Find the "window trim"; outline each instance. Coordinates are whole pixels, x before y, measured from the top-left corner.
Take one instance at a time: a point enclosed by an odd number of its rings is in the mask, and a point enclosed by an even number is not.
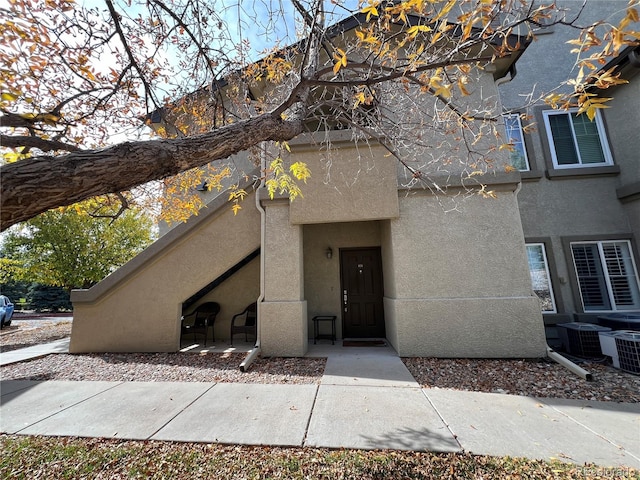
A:
[[[559,313],[558,308],[558,304],[556,298],[555,292],[553,286],[553,280],[551,270],[550,262],[546,252],[547,246],[544,241],[525,241],[525,248],[532,246],[541,246],[542,255],[547,275],[548,283],[553,310],[543,311],[541,307],[541,313],[544,315],[554,315]],[[529,264],[529,271],[531,274],[531,269]],[[532,290],[535,292],[533,288],[533,282],[532,285]],[[527,254],[527,261],[528,259],[528,252]]]
[[[608,236],[599,236],[595,238],[588,239],[584,238],[564,238],[563,241],[568,249],[568,261],[570,261],[570,273],[575,291],[576,305],[581,307],[583,313],[591,314],[595,314],[615,312],[623,312],[636,309],[620,309],[616,307],[609,277],[609,271],[603,263],[602,248],[602,243],[626,243],[631,257],[631,264],[637,284],[640,286],[640,279],[636,262],[636,251],[634,243],[629,236],[615,235]],[[573,244],[597,244],[598,248],[598,253],[604,275],[608,299],[612,308],[600,310],[589,310],[585,309],[583,297],[572,248]]]
[[[549,119],[550,116],[559,115],[566,115],[571,118],[579,110],[575,108],[567,110],[541,110],[546,132],[546,139],[553,169],[559,170],[586,169],[598,168],[614,166],[612,153],[609,144],[603,119],[600,111],[596,111],[596,116],[594,120],[605,161],[601,163],[586,163],[564,164],[559,164],[557,159],[555,145]],[[578,145],[573,127],[573,122],[568,123],[571,128],[573,140],[573,145],[579,155]]]

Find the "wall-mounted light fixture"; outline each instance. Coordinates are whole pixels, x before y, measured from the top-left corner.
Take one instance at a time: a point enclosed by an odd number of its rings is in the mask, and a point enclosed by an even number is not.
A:
[[[327,259],[331,259],[333,255],[333,252],[331,247],[328,247],[325,252]]]
[[[205,192],[209,190],[208,182],[204,181],[203,182],[195,187],[196,191],[203,192]]]

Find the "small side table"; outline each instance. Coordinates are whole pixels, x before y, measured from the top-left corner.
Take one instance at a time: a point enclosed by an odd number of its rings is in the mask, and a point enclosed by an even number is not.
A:
[[[331,340],[333,346],[336,339],[336,325],[335,327],[336,316],[326,315],[322,315],[318,316],[314,316],[312,320],[314,324],[314,345],[320,339],[324,339]],[[318,331],[320,330],[319,325],[320,322],[331,322],[331,334],[322,334]]]

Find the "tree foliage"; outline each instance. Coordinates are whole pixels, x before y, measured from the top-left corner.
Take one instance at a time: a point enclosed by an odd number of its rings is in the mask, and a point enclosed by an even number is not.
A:
[[[195,175],[173,176],[244,151],[255,151],[266,142],[279,142],[280,147],[259,149],[270,156],[266,165],[286,156],[286,141],[306,131],[321,132],[339,128],[353,130],[355,140],[380,142],[407,170],[407,183],[438,189],[437,173],[472,176],[495,167],[496,152],[505,143],[497,126],[495,105],[469,103],[480,73],[518,52],[541,25],[561,24],[575,30],[576,75],[566,91],[552,93],[546,100],[560,109],[577,104],[590,118],[607,100],[595,97],[589,86],[607,87],[621,82],[612,72],[601,71],[602,64],[638,39],[638,0],[630,0],[620,13],[595,24],[581,25],[579,4],[568,14],[550,2],[527,0],[484,0],[326,1],[254,2],[225,0],[108,0],[84,3],[71,0],[10,0],[1,10],[4,45],[0,46],[1,142],[7,149],[2,170],[2,229],[49,209],[98,195],[117,194],[128,203],[139,197],[125,193],[146,182],[162,179],[167,190],[181,193],[175,205],[199,208],[187,192]],[[143,123],[152,126],[159,138],[145,141]],[[291,179],[281,176],[272,180],[290,192]],[[222,171],[212,174],[210,184],[220,186]],[[273,168],[262,175],[287,174],[285,168]],[[308,174],[302,164],[293,169],[303,177]]]
[[[38,216],[7,232],[2,247],[2,282],[15,281],[24,281],[63,287],[68,290],[75,288],[87,288],[99,281],[132,258],[153,241],[152,220],[134,209],[129,209],[114,221],[112,217],[117,206],[95,210],[96,202],[92,201],[70,207],[52,210]],[[95,217],[102,213],[104,217]]]
[[[57,312],[61,310],[71,311],[73,308],[70,299],[70,291],[60,287],[35,283],[31,284],[25,297],[29,310],[34,310],[38,312],[47,311]]]

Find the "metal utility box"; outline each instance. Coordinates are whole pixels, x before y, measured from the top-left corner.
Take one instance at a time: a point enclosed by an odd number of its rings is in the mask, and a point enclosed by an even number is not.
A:
[[[630,330],[616,330],[612,331],[598,332],[602,354],[611,357],[614,368],[620,368],[620,365],[616,343],[616,336],[623,335],[629,333],[637,333]]]
[[[627,332],[616,336],[615,339],[619,361],[620,369],[635,374],[640,374],[640,332],[634,332]]]
[[[581,357],[602,357],[603,353],[600,346],[599,333],[611,331],[610,328],[588,323],[576,322],[557,324],[559,336],[561,338],[564,348],[567,353]]]

